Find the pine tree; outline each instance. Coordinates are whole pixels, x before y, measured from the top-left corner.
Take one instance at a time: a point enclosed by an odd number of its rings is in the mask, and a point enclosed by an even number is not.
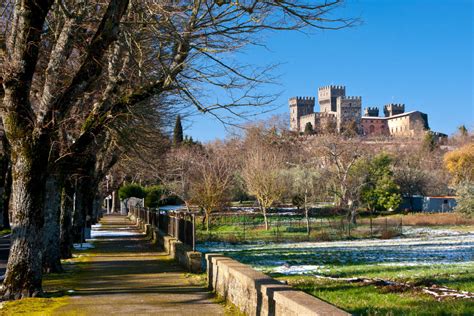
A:
[[[183,141],[183,129],[182,127],[180,115],[177,115],[174,129],[173,138],[173,144],[176,146],[182,143]]]

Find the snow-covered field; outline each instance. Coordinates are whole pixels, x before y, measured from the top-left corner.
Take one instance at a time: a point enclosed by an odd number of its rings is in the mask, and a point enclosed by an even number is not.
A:
[[[423,237],[413,237],[384,240],[373,239],[369,240],[324,242],[276,243],[267,244],[261,243],[234,245],[222,243],[205,243],[199,245],[198,250],[205,252],[216,252],[223,253],[240,261],[251,265],[257,268],[285,274],[320,273],[329,266],[335,266],[357,264],[375,264],[405,266],[412,266],[440,264],[474,263],[474,233],[459,233],[447,231],[442,232],[431,229],[424,231]]]

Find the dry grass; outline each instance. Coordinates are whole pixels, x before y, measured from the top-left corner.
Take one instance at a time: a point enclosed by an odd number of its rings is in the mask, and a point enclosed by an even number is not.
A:
[[[456,225],[474,225],[474,219],[470,219],[462,216],[456,213],[422,213],[418,214],[411,214],[402,216],[403,225],[416,226],[433,226]]]

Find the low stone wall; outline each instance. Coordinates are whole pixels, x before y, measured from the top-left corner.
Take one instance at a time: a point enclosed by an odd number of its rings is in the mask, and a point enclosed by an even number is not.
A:
[[[221,297],[237,306],[241,311],[248,315],[283,315],[288,316],[305,315],[350,315],[350,314],[332,305],[303,292],[281,283],[274,279],[246,265],[219,254],[206,254],[208,286],[210,290],[214,291]]]
[[[189,271],[193,273],[200,273],[203,271],[202,266],[202,253],[196,251],[192,251],[192,248],[173,237],[166,235],[162,232],[157,229],[153,231],[153,239],[156,240],[158,245],[167,253],[176,260]]]
[[[169,255],[190,272],[195,273],[199,273],[203,272],[202,261],[202,253],[196,251],[192,251],[191,247],[183,243],[176,238],[167,235],[160,231],[159,229],[155,228],[148,224],[144,224],[141,220],[130,214],[130,220],[136,224],[141,229],[152,239],[157,242],[158,246],[164,250]]]

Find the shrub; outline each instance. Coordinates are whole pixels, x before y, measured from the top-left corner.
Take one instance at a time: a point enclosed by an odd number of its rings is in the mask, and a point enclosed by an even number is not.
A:
[[[158,207],[158,206],[162,205],[162,200],[163,196],[166,192],[163,186],[159,185],[153,185],[155,186],[150,186],[145,188],[145,190],[146,194],[144,204],[145,202],[145,207],[154,208]]]
[[[144,198],[146,195],[146,193],[143,187],[137,184],[127,184],[123,186],[119,189],[119,198],[122,200],[132,197],[140,198]]]

